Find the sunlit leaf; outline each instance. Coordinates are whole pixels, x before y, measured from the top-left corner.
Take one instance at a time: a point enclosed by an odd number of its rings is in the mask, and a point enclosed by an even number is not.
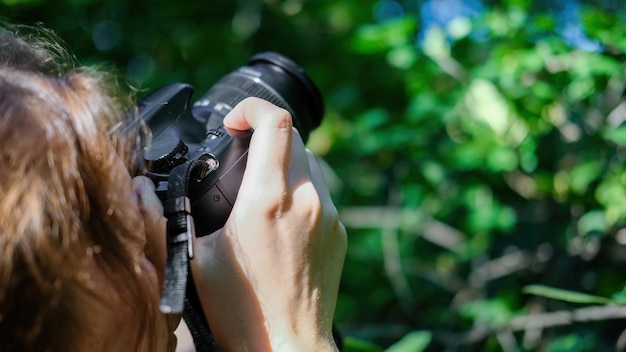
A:
[[[612,302],[621,305],[626,305],[626,292],[622,291],[615,293],[612,297]]]
[[[580,194],[584,193],[587,189],[590,183],[597,179],[600,175],[602,170],[602,162],[598,160],[590,160],[580,164],[573,168],[569,173],[570,186],[573,191]]]
[[[595,84],[591,77],[581,77],[580,79],[574,80],[566,87],[566,91],[569,99],[575,102],[586,98],[594,92]]]
[[[605,140],[609,141],[621,146],[626,146],[626,124],[623,124],[617,127],[607,127],[602,131],[602,135]]]
[[[518,167],[518,157],[514,150],[501,146],[492,149],[487,156],[487,165],[490,170],[494,172],[511,171]]]
[[[473,80],[466,96],[466,105],[471,115],[475,118],[488,124],[496,134],[504,134],[510,125],[508,105],[496,88],[492,83],[486,80]]]
[[[383,52],[389,49],[403,46],[410,43],[416,27],[415,19],[411,17],[403,17],[396,19],[377,24],[367,24],[359,27],[352,43],[354,48],[359,52],[366,53]]]
[[[416,61],[417,57],[417,53],[416,48],[412,45],[406,45],[394,48],[388,52],[387,59],[390,65],[397,68],[402,69],[407,69],[411,68]]]
[[[449,23],[447,27],[447,31],[451,38],[457,40],[463,38],[467,36],[471,33],[472,28],[472,24],[470,19],[466,17],[461,16],[454,19]]]
[[[433,26],[427,30],[426,34],[422,44],[423,49],[426,54],[435,60],[444,60],[450,57],[450,53],[451,49],[450,45],[447,40],[445,31],[441,27]]]
[[[577,225],[578,229],[581,234],[587,234],[598,233],[603,234],[608,230],[609,224],[607,220],[606,215],[603,211],[599,210],[594,210],[586,213],[579,219]]]
[[[432,336],[429,331],[415,331],[406,335],[399,341],[395,343],[391,346],[384,351],[386,352],[419,352],[423,351],[427,348],[431,341]]]
[[[488,325],[494,327],[500,326],[507,323],[514,315],[514,313],[502,299],[495,298],[497,299],[477,301],[468,303],[461,309],[461,313],[464,317],[472,319]]]
[[[617,174],[610,174],[603,177],[595,192],[595,197],[600,204],[603,205],[606,212],[606,220],[611,225],[624,218],[625,214],[624,211],[624,201],[626,198],[626,187],[624,187],[622,172]]]

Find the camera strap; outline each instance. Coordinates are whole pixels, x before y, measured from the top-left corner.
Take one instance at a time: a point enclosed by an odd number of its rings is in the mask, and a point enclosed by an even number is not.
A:
[[[191,212],[191,204],[187,195],[189,180],[193,178],[202,178],[215,169],[211,169],[211,164],[200,160],[193,160],[177,166],[171,171],[168,180],[168,189],[163,203],[164,213],[167,219],[167,258],[165,275],[160,306],[162,312],[168,314],[182,314],[192,334],[193,340],[197,351],[202,352],[218,351],[202,309],[189,268],[189,260],[193,258],[193,241],[195,237],[195,229]]]

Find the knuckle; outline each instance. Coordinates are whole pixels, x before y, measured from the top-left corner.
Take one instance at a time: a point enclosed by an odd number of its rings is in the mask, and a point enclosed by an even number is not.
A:
[[[289,111],[263,99],[255,97],[249,97],[244,99],[243,103],[250,108],[254,107],[254,110],[261,113],[260,117],[267,123],[272,125],[279,129],[285,129],[291,131],[293,124],[293,119]]]
[[[274,124],[278,129],[283,130],[287,130],[290,134],[293,126],[293,120],[291,114],[286,110],[275,106],[275,110],[272,114]]]
[[[325,203],[318,193],[313,189],[306,202],[307,208],[307,217],[318,229],[319,234],[326,237],[331,241],[336,241],[336,244],[342,247],[345,247],[347,243],[347,234],[344,225],[341,223],[337,209],[332,203]]]
[[[322,201],[317,192],[312,192],[308,205],[310,214],[312,219],[316,222],[328,222],[328,215],[326,210],[323,205]]]
[[[332,204],[326,208],[325,213],[325,220],[327,224],[327,234],[331,239],[334,243],[337,248],[343,253],[345,253],[347,249],[347,233],[346,229],[344,225],[341,221],[336,207]]]
[[[274,215],[283,213],[289,202],[287,193],[285,189],[281,187],[272,187],[268,185],[261,190],[254,192],[248,197],[246,202],[250,211],[255,213],[264,214],[268,217],[277,217]]]

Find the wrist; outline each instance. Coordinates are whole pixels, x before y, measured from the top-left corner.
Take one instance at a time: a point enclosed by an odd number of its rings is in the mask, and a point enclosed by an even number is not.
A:
[[[336,352],[338,349],[332,337],[330,339],[325,337],[314,337],[294,336],[290,338],[282,336],[280,337],[274,337],[270,338],[271,351],[276,352],[308,351],[323,352]]]
[[[333,337],[332,329],[307,328],[291,326],[277,329],[267,326],[267,330],[269,335],[269,342],[272,351],[277,352],[306,351],[324,352],[339,351]]]
[[[219,344],[224,351],[254,351],[283,352],[303,351],[304,352],[337,352],[339,351],[332,336],[329,338],[322,336],[306,336],[302,335],[298,336],[283,334],[277,334],[270,336],[259,334],[250,334],[245,337],[239,336],[233,339],[228,340],[232,343]]]

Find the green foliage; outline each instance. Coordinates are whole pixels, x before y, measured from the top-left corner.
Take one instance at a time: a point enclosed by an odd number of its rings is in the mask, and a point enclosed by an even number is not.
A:
[[[503,326],[510,321],[514,314],[508,306],[506,301],[502,299],[493,299],[495,300],[483,301],[473,301],[466,304],[460,311],[461,316],[468,318],[478,323],[482,323],[495,328]]]
[[[431,333],[424,331],[416,331],[410,333],[406,335],[399,341],[395,343],[384,351],[389,352],[419,352],[424,351],[429,344],[431,339]]]
[[[597,342],[592,335],[588,334],[581,335],[577,334],[570,334],[568,335],[560,336],[551,341],[547,347],[545,351],[552,352],[591,352],[597,350]]]
[[[344,339],[343,351],[348,352],[382,352],[383,349],[376,345],[370,342],[356,339],[351,337],[348,337]]]
[[[176,81],[190,82],[202,93],[228,71],[244,63],[255,52],[274,49],[302,64],[320,86],[328,109],[322,126],[313,133],[308,146],[329,164],[329,184],[351,239],[335,319],[346,338],[347,351],[410,350],[462,350],[489,351],[516,350],[504,342],[513,340],[521,350],[571,351],[614,350],[622,329],[608,319],[541,329],[535,339],[510,323],[539,312],[570,311],[570,304],[585,305],[605,302],[624,303],[626,166],[626,63],[626,7],[615,2],[597,1],[595,7],[582,7],[577,25],[598,50],[579,49],[559,32],[563,28],[553,6],[530,0],[493,1],[475,16],[461,15],[444,25],[427,27],[418,9],[427,1],[305,0],[178,2],[137,0],[105,2],[68,0],[55,2],[6,0],[0,3],[0,12],[12,21],[41,22],[57,31],[86,63],[103,62],[112,63],[145,90]],[[374,14],[390,2],[405,7],[403,12],[387,17]],[[509,340],[501,336],[510,327]]]
[[[592,304],[607,304],[613,302],[612,300],[607,298],[576,292],[538,285],[531,285],[524,288],[523,292],[530,294],[532,294],[573,303]]]

